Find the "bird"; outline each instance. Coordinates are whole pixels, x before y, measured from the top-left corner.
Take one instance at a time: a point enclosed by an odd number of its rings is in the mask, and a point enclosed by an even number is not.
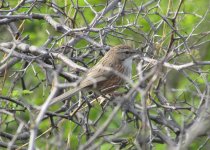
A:
[[[70,98],[80,91],[88,91],[92,90],[94,91],[98,91],[104,94],[109,93],[113,91],[125,82],[124,81],[123,76],[130,77],[131,77],[132,71],[132,62],[133,56],[137,53],[134,49],[127,45],[118,45],[111,48],[110,49],[93,67],[89,69],[79,82],[78,86],[56,97],[51,100],[50,106],[58,102],[66,100]]]

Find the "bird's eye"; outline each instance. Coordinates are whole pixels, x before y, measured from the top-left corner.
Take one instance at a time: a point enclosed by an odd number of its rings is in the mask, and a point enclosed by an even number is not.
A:
[[[124,52],[127,54],[130,54],[130,52],[128,51]]]

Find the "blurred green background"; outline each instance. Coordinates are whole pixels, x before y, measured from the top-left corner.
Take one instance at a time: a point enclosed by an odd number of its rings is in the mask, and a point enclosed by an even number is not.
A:
[[[142,47],[149,39],[153,46],[152,57],[158,59],[164,56],[169,45],[172,31],[168,24],[158,14],[165,16],[171,25],[171,21],[179,7],[180,1],[176,0],[160,0],[145,8],[145,11],[141,12],[137,18],[137,12],[130,13],[123,15],[114,23],[113,28],[106,36],[104,44],[111,46],[123,43],[129,44],[135,47]],[[210,17],[209,8],[209,1],[185,0],[181,6],[176,21],[177,31],[185,38],[190,50],[190,54],[198,61],[210,60],[209,43],[210,39],[209,32],[210,29],[209,24]],[[45,72],[35,63],[28,68],[24,74],[24,79],[26,83],[27,90],[22,89],[21,79],[14,83],[15,77],[14,72],[22,69],[24,62],[21,61],[8,70],[7,75],[0,78],[1,94],[6,96],[10,92],[12,98],[23,98],[27,103],[35,105],[41,105],[50,93],[51,86],[47,86]],[[207,74],[196,73],[190,70],[185,70],[190,80],[181,72],[173,70],[165,71],[166,75],[165,94],[172,104],[181,100],[189,103],[196,108],[200,101],[200,97],[197,94],[193,95],[196,90],[191,80],[195,82],[201,90],[205,90],[205,83],[210,81],[209,70],[209,66],[200,67],[202,72],[207,72]],[[51,126],[50,120],[46,119],[40,124],[39,137],[36,142],[38,147],[42,149],[56,149],[55,146],[60,148],[71,147],[71,149],[77,149],[79,144],[79,138],[83,144],[86,141],[83,128],[70,121],[66,120],[62,122],[58,129],[54,129],[48,132]],[[65,18],[54,18],[59,22],[65,22],[65,24],[73,29],[86,27],[86,23],[90,24],[95,16],[93,12],[83,0],[62,0],[64,1],[56,0],[53,2],[68,16],[62,16]],[[48,38],[52,36],[56,38],[63,34],[55,31],[45,20],[28,19],[26,20],[20,20],[15,22],[22,37],[29,36],[29,39],[25,42],[38,47],[42,47]],[[13,134],[17,130],[18,124],[12,116],[3,115],[1,118],[2,121],[1,130]],[[124,135],[119,136],[125,138],[129,141],[125,149],[129,149],[133,142],[135,135],[138,130],[133,121],[126,126]],[[51,1],[46,0],[47,3],[39,3],[31,11],[32,13],[51,14],[55,14],[55,11],[50,7]],[[173,114],[178,124],[183,125],[183,120],[189,123],[188,117],[193,113],[188,111],[174,111]],[[121,110],[108,127],[106,134],[110,134],[120,127],[122,119]],[[151,1],[143,0],[127,0],[125,4],[125,10],[131,10]],[[8,42],[13,40],[5,25],[0,25],[0,42]],[[184,53],[173,58],[170,63],[177,63],[182,64],[192,61],[188,53]],[[96,104],[90,109],[89,116],[90,120],[95,121],[100,115],[102,110],[100,105]],[[107,0],[88,0],[95,10],[99,13],[107,4]],[[78,49],[78,53],[86,53],[86,46],[91,44],[84,40],[80,40],[73,46]],[[91,130],[94,131],[108,118],[113,109],[110,106],[105,112],[96,127],[92,126]],[[24,111],[20,111],[15,114],[26,122],[33,120],[35,116],[32,116]],[[73,37],[69,36],[65,36],[57,41],[53,48],[56,48],[66,44]],[[197,149],[207,139],[204,137],[195,141],[189,149]],[[104,141],[101,146],[101,150],[114,149],[118,146]],[[28,11],[32,3],[28,3],[13,13],[14,15]],[[94,28],[108,28],[110,24],[104,16],[103,21]],[[99,32],[91,32],[89,35],[95,40],[99,42],[100,40]],[[153,148],[159,150],[167,148],[165,144],[154,143]],[[20,1],[7,0],[11,8],[15,7]],[[83,13],[79,13],[72,5],[72,1],[80,7]],[[177,39],[173,45],[178,47],[182,40],[177,35]],[[1,107],[14,108],[18,109],[18,106],[3,104]],[[121,26],[131,24],[135,22],[135,25],[124,28],[119,27]],[[105,16],[111,16],[111,14],[118,11],[117,9],[106,14]],[[0,60],[5,57],[4,53],[0,51]],[[92,53],[99,57],[98,51],[93,51]],[[60,106],[53,106],[52,110],[57,110]],[[156,110],[152,110],[150,114],[157,114]],[[185,46],[180,46],[177,51],[182,50]],[[156,26],[156,30],[151,30],[152,25]],[[97,61],[94,61],[88,65],[93,66]],[[140,98],[137,98],[135,102],[140,103]],[[32,91],[31,90],[36,85],[39,87]],[[204,148],[208,148],[210,145],[208,142]],[[176,137],[172,132],[170,137]],[[91,61],[88,58],[85,62]],[[20,142],[19,145],[25,144]],[[122,0],[122,4],[126,1]],[[134,63],[134,70],[136,66]],[[49,45],[49,48],[53,45]]]

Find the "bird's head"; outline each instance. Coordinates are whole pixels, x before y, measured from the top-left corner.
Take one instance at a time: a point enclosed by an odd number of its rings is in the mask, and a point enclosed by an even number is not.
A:
[[[120,60],[124,60],[130,58],[136,54],[136,52],[132,47],[125,45],[119,45],[114,47],[110,50],[114,51],[114,53],[118,55]]]

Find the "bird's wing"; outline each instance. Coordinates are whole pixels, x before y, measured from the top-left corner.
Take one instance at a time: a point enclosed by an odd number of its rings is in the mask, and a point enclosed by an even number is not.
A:
[[[104,70],[106,69],[101,66],[97,65],[95,66],[89,70],[83,79],[80,83],[80,87],[91,87],[89,86],[94,87],[94,86],[96,87],[99,82],[103,82],[103,81],[107,80],[107,78],[113,73],[110,71]]]
[[[111,65],[111,64],[106,67],[103,67],[103,66],[99,64],[95,66],[89,70],[84,78],[80,83],[80,87],[93,87],[97,88],[97,85],[103,83],[103,81],[110,80],[112,80],[112,77],[117,76],[118,76],[115,72],[123,72],[124,67],[123,69],[122,65]]]

